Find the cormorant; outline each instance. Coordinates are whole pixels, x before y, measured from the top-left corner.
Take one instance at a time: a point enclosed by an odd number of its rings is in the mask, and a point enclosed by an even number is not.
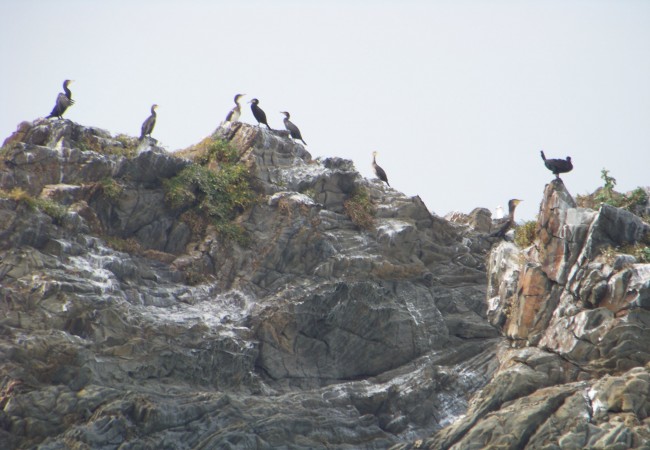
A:
[[[380,167],[376,162],[376,156],[378,152],[374,150],[373,154],[373,158],[372,165],[375,173],[380,180],[384,182],[389,186],[390,186],[389,182],[388,182],[386,173],[383,168]]]
[[[74,81],[72,80],[64,80],[63,87],[64,93],[59,93],[57,97],[55,105],[51,112],[47,117],[48,118],[57,117],[58,119],[62,119],[62,116],[69,106],[74,105],[74,101],[71,97],[71,92],[68,86]]]
[[[307,145],[305,141],[302,138],[301,133],[297,126],[290,121],[290,113],[285,111],[280,113],[285,115],[285,118],[283,120],[285,127],[289,132],[291,137],[294,139],[299,139],[305,145]]]
[[[236,105],[227,115],[226,119],[224,119],[228,122],[233,122],[233,123],[238,121],[241,115],[241,106],[239,102],[240,98],[246,95],[247,94],[238,94],[234,97],[234,101]]]
[[[261,123],[262,124],[266,125],[269,130],[272,128],[268,124],[265,112],[258,106],[259,100],[255,98],[248,103],[251,103],[251,108],[253,115],[257,121],[259,127]]]
[[[565,173],[570,172],[573,168],[570,156],[567,156],[566,160],[560,159],[546,159],[544,152],[541,149],[540,153],[546,167],[555,174],[556,178],[559,178],[559,173]]]
[[[151,114],[143,123],[141,129],[141,134],[139,139],[142,140],[146,136],[150,136],[154,128],[156,121],[157,116],[155,111],[159,105],[155,104],[151,106]]]
[[[501,238],[505,237],[506,234],[515,224],[514,214],[516,206],[523,200],[515,199],[511,199],[508,203],[508,208],[509,210],[508,217],[503,219],[496,223],[493,227],[496,228],[489,236]]]

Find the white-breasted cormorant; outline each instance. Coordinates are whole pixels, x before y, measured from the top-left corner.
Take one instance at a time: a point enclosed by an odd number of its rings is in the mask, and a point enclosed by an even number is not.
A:
[[[372,166],[376,175],[380,180],[384,182],[389,186],[390,186],[389,182],[388,182],[386,173],[383,168],[380,167],[376,162],[376,156],[378,152],[374,151],[372,155],[373,155],[373,157]]]
[[[303,139],[300,131],[297,126],[290,121],[290,113],[285,111],[280,113],[285,115],[285,118],[283,120],[285,127],[289,132],[291,137],[294,139],[298,139],[305,145],[307,145]]]
[[[74,81],[72,80],[64,80],[63,87],[64,93],[59,93],[57,97],[55,105],[51,112],[47,117],[48,118],[57,117],[58,119],[62,119],[62,116],[69,106],[74,105],[74,101],[71,97],[71,92],[68,86]]]
[[[248,103],[251,103],[251,108],[253,115],[257,121],[259,127],[261,123],[262,124],[266,125],[269,130],[272,128],[268,124],[265,112],[258,106],[259,100],[254,98]]]
[[[491,232],[490,236],[494,237],[503,238],[510,229],[514,227],[515,223],[514,215],[516,206],[523,200],[515,199],[511,199],[508,203],[509,212],[507,217],[499,221],[493,225],[494,231]]]
[[[547,159],[544,153],[541,149],[540,153],[546,167],[555,174],[556,178],[559,178],[559,173],[565,173],[570,172],[573,168],[573,167],[570,155],[565,159]]]
[[[156,110],[158,107],[157,103],[151,106],[151,114],[143,123],[141,129],[141,134],[139,139],[142,140],[146,136],[150,136],[154,128],[156,121],[157,113],[156,115]]]
[[[241,106],[239,102],[240,98],[246,95],[247,94],[238,94],[234,97],[234,101],[236,105],[233,109],[231,109],[227,116],[225,120],[228,122],[234,122],[232,123],[239,121],[239,119],[241,115]]]

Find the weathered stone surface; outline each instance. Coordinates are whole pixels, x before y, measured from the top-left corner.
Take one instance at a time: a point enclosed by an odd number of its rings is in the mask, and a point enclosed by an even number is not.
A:
[[[508,448],[539,448],[562,449],[605,448],[647,448],[650,437],[646,420],[648,412],[648,381],[650,374],[647,368],[640,367],[618,376],[605,378],[596,382],[577,382],[539,389],[530,395],[518,399],[477,421],[452,447],[460,449],[499,447]],[[450,448],[446,445],[438,446],[440,441],[427,441],[428,448]]]
[[[5,192],[17,187],[68,208],[56,219],[19,201],[0,198],[0,441],[3,448],[270,448],[386,448],[419,433],[428,435],[466,412],[470,393],[483,386],[496,368],[494,354],[500,338],[485,317],[485,247],[471,231],[459,229],[431,213],[419,197],[408,197],[375,181],[363,180],[349,160],[334,158],[315,160],[284,133],[241,124],[226,124],[215,132],[236,145],[264,199],[236,219],[248,234],[247,246],[227,241],[209,225],[204,233],[191,232],[180,211],[165,206],[163,183],[189,164],[145,140],[139,143],[127,137],[113,138],[108,132],[66,121],[23,123],[6,144],[0,182]],[[377,209],[374,228],[361,231],[345,213],[344,202],[357,190],[364,189]],[[119,156],[119,145],[139,146],[134,157]]]
[[[650,282],[650,264],[638,264],[632,256],[600,251],[644,240],[649,228],[639,217],[604,204],[598,211],[577,208],[560,179],[546,186],[538,221],[538,238],[532,247],[522,251],[506,241],[494,248],[488,259],[488,319],[509,338],[511,347],[524,347],[520,349],[502,349],[497,354],[499,364],[490,383],[475,395],[465,416],[422,442],[410,445],[402,444],[394,448],[466,449],[503,448],[523,449],[649,448],[647,391],[650,378],[650,318],[647,299]]]
[[[492,214],[488,208],[479,207],[472,210],[469,214],[465,214],[458,212],[453,212],[444,217],[445,219],[458,224],[467,225],[477,232],[482,233],[490,233],[492,226]]]
[[[441,314],[435,307],[433,297],[426,287],[407,282],[377,283],[360,282],[327,287],[296,299],[285,299],[293,305],[286,309],[265,313],[256,332],[260,342],[259,365],[274,379],[288,378],[314,380],[321,383],[330,383],[335,380],[373,376],[398,367],[430,350],[443,348],[449,341],[446,328]]]
[[[248,232],[246,246],[228,241],[209,225],[204,232],[192,231],[180,212],[165,206],[163,183],[189,164],[146,140],[141,143],[67,121],[23,122],[3,151],[0,187],[6,191],[17,188],[68,207],[55,218],[18,200],[0,198],[0,438],[3,448],[389,448],[647,448],[650,382],[650,266],[604,248],[631,243],[647,234],[648,225],[633,215],[604,205],[598,212],[577,208],[560,180],[547,185],[540,211],[538,241],[524,252],[508,241],[497,245],[484,263],[492,241],[480,229],[478,208],[476,229],[452,224],[430,212],[419,197],[407,197],[377,181],[362,179],[350,161],[338,158],[315,160],[284,133],[243,124],[225,124],[214,133],[234,143],[264,199],[235,219]],[[364,190],[377,209],[374,227],[360,229],[346,216],[344,202],[357,190]],[[121,145],[139,145],[136,156],[129,158],[112,154]]]

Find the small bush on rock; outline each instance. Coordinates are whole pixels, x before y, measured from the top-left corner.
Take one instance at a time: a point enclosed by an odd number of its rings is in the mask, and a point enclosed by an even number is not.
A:
[[[646,204],[648,200],[648,196],[646,192],[643,188],[639,187],[627,194],[622,194],[614,190],[617,183],[616,179],[610,175],[608,170],[603,168],[601,172],[601,178],[604,182],[603,186],[599,188],[592,194],[577,196],[577,206],[594,209],[598,209],[602,203],[625,209],[633,213],[637,213],[638,207]]]
[[[7,198],[26,205],[32,209],[36,209],[48,215],[57,222],[59,222],[64,218],[67,213],[67,208],[55,201],[43,198],[35,198],[30,195],[24,190],[20,188],[15,188],[8,192],[0,189],[0,198]]]
[[[532,245],[537,236],[536,229],[537,221],[528,221],[523,224],[515,228],[514,233],[514,238],[515,244],[521,248],[526,248]]]
[[[364,188],[358,187],[352,194],[349,199],[344,202],[344,208],[351,221],[360,228],[368,230],[373,228],[375,223],[375,207],[371,200],[367,190]]]
[[[202,156],[195,159],[195,163],[188,166],[176,176],[165,183],[166,200],[171,207],[181,209],[196,208],[200,214],[210,218],[219,233],[227,238],[241,242],[245,241],[242,228],[232,222],[236,216],[253,204],[257,197],[251,186],[249,172],[243,163],[239,162],[237,150],[232,147],[227,143],[222,141],[214,141]]]

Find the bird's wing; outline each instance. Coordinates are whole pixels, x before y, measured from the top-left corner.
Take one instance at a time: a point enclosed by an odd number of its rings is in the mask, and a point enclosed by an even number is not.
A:
[[[52,116],[60,116],[64,113],[67,108],[71,103],[71,101],[64,93],[59,93],[56,100],[55,105],[52,110],[50,114]]]
[[[154,115],[150,115],[143,123],[141,129],[141,136],[151,134],[155,125],[155,122],[156,118]]]
[[[302,139],[300,131],[296,125],[291,122],[288,122],[287,124],[287,128],[288,128],[292,136],[293,137],[297,139]]]

